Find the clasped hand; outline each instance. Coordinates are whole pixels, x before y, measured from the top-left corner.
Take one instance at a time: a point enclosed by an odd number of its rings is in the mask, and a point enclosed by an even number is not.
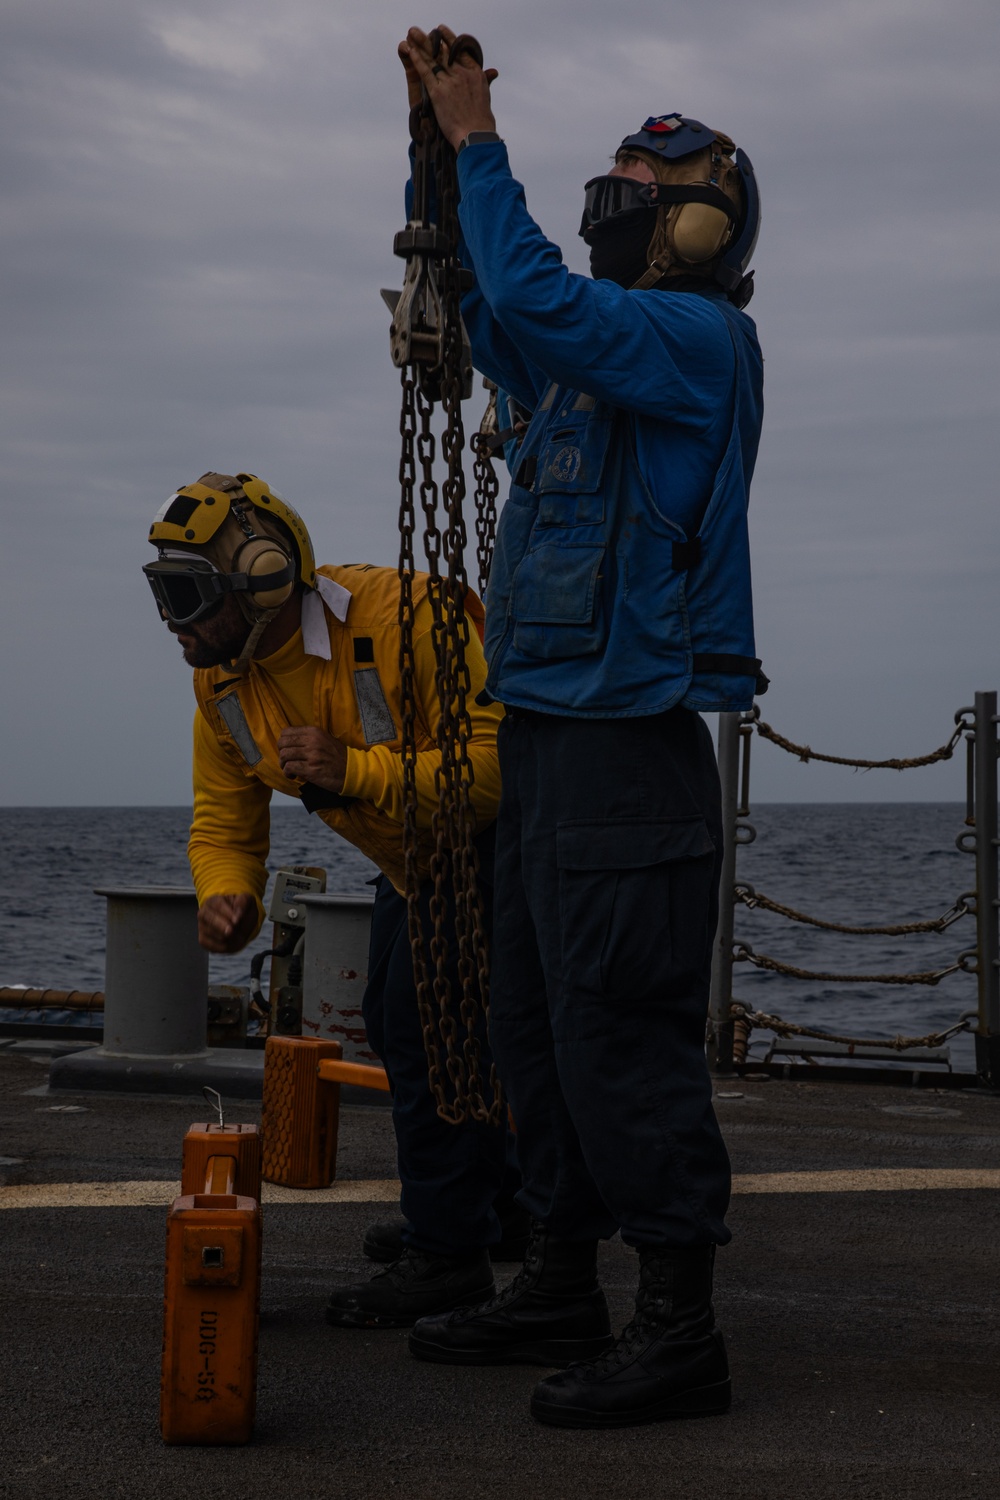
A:
[[[345,779],[347,763],[347,746],[316,726],[298,726],[283,729],[278,741],[278,757],[283,772],[290,778],[298,778],[335,793],[341,792]]]
[[[425,88],[441,131],[455,149],[471,131],[496,131],[496,123],[490,101],[490,85],[498,75],[496,68],[483,69],[466,53],[460,54],[453,65],[448,66],[448,52],[456,39],[456,33],[449,28],[440,25],[437,29],[442,39],[442,46],[436,58],[431,38],[417,27],[410,28],[404,41],[399,43],[398,52],[406,74],[410,108],[421,101],[421,89]]]

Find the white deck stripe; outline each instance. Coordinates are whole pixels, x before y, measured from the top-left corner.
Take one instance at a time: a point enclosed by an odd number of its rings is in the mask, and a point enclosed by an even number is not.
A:
[[[1000,1189],[1000,1169],[876,1169],[746,1174],[734,1176],[733,1189],[736,1194],[796,1194]],[[180,1191],[180,1182],[155,1181],[89,1182],[0,1186],[0,1209],[84,1208],[150,1206],[167,1206]],[[268,1205],[291,1204],[397,1203],[400,1189],[398,1181],[390,1179],[336,1181],[330,1188],[313,1190],[289,1189],[264,1183],[263,1202]]]

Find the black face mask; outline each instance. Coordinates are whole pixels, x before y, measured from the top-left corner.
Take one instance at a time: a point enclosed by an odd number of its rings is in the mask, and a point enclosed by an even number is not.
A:
[[[590,249],[591,274],[596,279],[610,280],[627,289],[642,277],[647,268],[647,251],[655,226],[656,212],[644,207],[616,213],[587,229],[583,236]]]

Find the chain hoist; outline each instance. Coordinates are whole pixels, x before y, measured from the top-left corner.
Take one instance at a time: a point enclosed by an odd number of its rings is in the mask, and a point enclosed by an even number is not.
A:
[[[491,1067],[486,1098],[481,1073],[480,1018],[489,1015],[488,946],[475,843],[476,820],[470,796],[475,774],[468,750],[472,735],[468,649],[471,626],[466,608],[464,435],[461,402],[472,390],[471,351],[459,310],[462,292],[472,279],[459,262],[458,193],[455,151],[441,134],[425,91],[409,117],[414,150],[412,213],[406,228],[394,237],[394,252],[407,260],[402,293],[383,293],[393,315],[389,346],[402,383],[400,486],[400,644],[405,880],[409,934],[430,1085],[440,1117],[456,1125],[469,1117],[499,1124],[506,1110],[495,1068]],[[414,589],[417,494],[421,504],[439,715],[436,738],[441,760],[435,775],[438,800],[430,828],[431,933],[427,943],[419,905],[420,890],[414,635]],[[492,549],[498,486],[486,440],[476,435],[477,518],[476,529],[480,589],[484,588]],[[448,904],[452,905],[460,991],[457,1018],[449,973]],[[437,445],[432,423],[436,404],[442,405],[445,420],[439,447],[446,473],[439,487],[435,471]],[[449,64],[467,52],[482,66],[482,52],[473,37],[461,36],[451,45]],[[444,40],[432,32],[436,56]]]

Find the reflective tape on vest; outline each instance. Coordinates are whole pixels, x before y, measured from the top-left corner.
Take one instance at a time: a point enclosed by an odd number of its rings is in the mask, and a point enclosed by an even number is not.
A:
[[[396,726],[385,696],[377,667],[367,667],[354,670],[356,696],[366,743],[370,746],[375,744],[395,741],[397,734]]]
[[[228,730],[248,765],[252,767],[257,765],[262,758],[262,754],[252,734],[237,693],[233,692],[220,699],[216,700],[215,704]]]

